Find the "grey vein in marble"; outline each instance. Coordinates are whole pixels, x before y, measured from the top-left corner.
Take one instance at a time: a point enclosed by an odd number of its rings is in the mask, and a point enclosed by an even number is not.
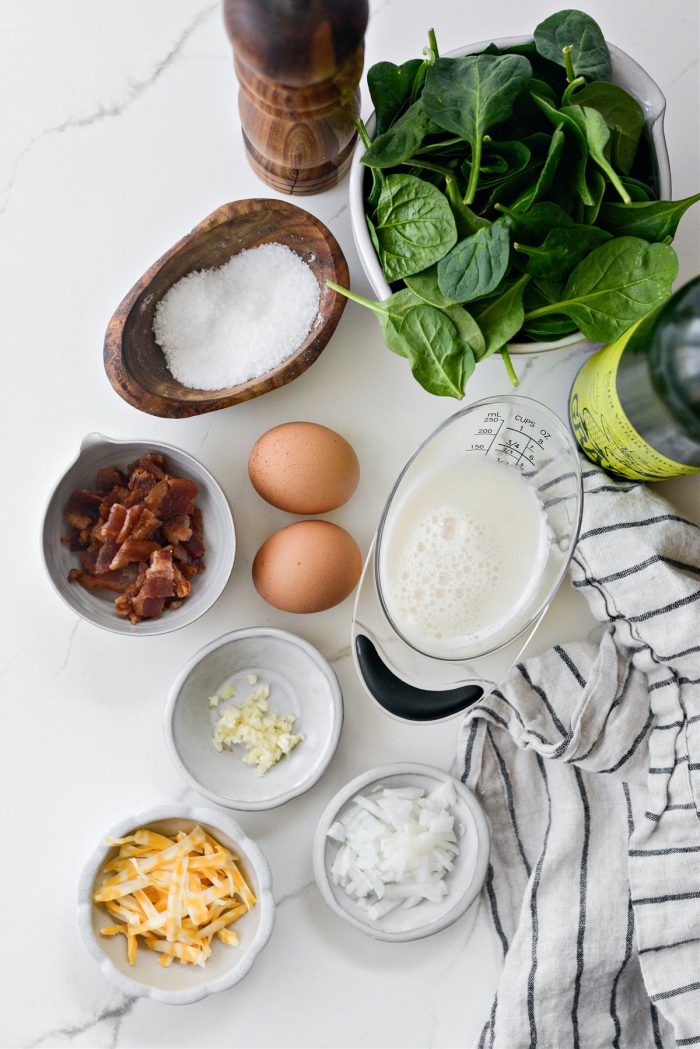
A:
[[[348,658],[351,654],[351,646],[348,644],[339,649],[336,653],[327,657],[327,662],[332,665]]]
[[[26,1049],[34,1049],[50,1040],[52,1044],[58,1038],[74,1039],[104,1022],[112,1022],[112,1038],[110,1042],[110,1049],[116,1049],[122,1022],[131,1011],[139,998],[132,996],[124,996],[119,1004],[105,1007],[96,1017],[81,1024],[72,1025],[62,1028],[53,1029],[40,1036],[32,1042],[27,1044]]]
[[[284,904],[291,900],[299,899],[304,894],[315,885],[315,881],[312,877],[312,879],[302,885],[302,886],[281,895],[279,898],[275,898],[275,903],[278,908]]]
[[[61,123],[44,129],[27,143],[14,161],[6,187],[4,203],[0,211],[0,217],[8,209],[12,191],[18,171],[25,159],[38,143],[45,138],[72,130],[87,127],[105,120],[120,116],[136,101],[161,78],[165,71],[175,63],[191,36],[208,17],[219,8],[219,3],[213,3],[200,10],[184,29],[165,55],[148,75],[131,83],[124,98],[110,105],[100,105],[92,112],[82,116],[68,118]]]
[[[77,632],[82,621],[77,618],[71,630],[63,661],[53,674],[52,679],[56,677],[65,670],[70,660],[74,641]]]

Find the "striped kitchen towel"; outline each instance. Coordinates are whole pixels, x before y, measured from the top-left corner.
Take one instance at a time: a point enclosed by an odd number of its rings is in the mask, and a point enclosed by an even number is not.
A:
[[[492,823],[493,841],[484,894],[503,953],[503,974],[478,1046],[488,1049],[598,1049],[640,1049],[700,1045],[700,529],[681,516],[648,486],[618,483],[586,463],[583,523],[571,570],[572,581],[603,625],[601,640],[568,643],[517,666],[498,688],[471,710],[462,727],[456,772],[477,795]]]

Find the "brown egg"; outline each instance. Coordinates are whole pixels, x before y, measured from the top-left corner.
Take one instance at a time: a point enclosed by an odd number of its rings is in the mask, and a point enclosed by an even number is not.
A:
[[[320,514],[336,509],[348,501],[358,487],[360,470],[358,459],[352,447],[342,436],[322,425],[306,422],[290,422],[275,427],[261,436],[251,450],[248,465],[250,480],[259,494],[276,508],[297,514]]]
[[[310,520],[295,523],[278,531],[268,538],[259,549],[252,566],[253,582],[258,592],[267,602],[283,611],[301,613],[319,612],[332,607],[348,596],[356,586],[362,570],[362,557],[356,542],[343,528],[326,521]]]

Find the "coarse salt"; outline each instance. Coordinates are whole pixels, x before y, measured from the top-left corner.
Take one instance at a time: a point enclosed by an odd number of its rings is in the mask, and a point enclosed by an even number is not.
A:
[[[156,307],[153,328],[155,338],[163,351],[168,369],[176,380],[193,389],[217,390],[233,386],[270,371],[295,352],[306,338],[318,313],[320,295],[318,283],[312,269],[293,251],[283,244],[269,243],[236,254],[220,268],[191,272],[174,284]]]

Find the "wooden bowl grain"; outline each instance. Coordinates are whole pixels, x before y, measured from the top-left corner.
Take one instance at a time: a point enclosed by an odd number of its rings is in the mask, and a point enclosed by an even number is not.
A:
[[[293,204],[272,199],[256,198],[231,202],[216,209],[149,268],[121,302],[107,326],[104,347],[104,366],[111,385],[124,400],[143,412],[166,418],[185,418],[223,408],[245,401],[288,383],[304,372],[318,358],[334,331],[348,300],[326,286],[327,279],[349,287],[348,264],[334,236],[319,219]],[[153,320],[157,304],[172,285],[191,271],[219,267],[240,251],[271,242],[282,243],[294,251],[312,268],[320,287],[319,313],[304,344],[278,367],[238,385],[217,391],[195,390],[176,381],[166,367],[165,358],[153,335]]]

